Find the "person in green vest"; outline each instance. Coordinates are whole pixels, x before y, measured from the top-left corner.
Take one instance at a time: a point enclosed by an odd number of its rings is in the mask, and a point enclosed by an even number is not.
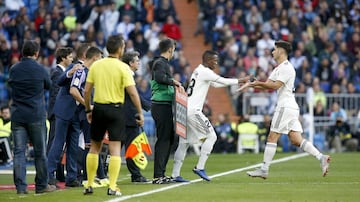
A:
[[[250,122],[250,116],[246,114],[245,114],[242,121],[237,127],[237,132],[239,135],[239,137],[237,138],[241,139],[241,142],[243,146],[248,146],[250,147],[255,145],[255,141],[247,138],[242,138],[242,135],[247,134],[258,134],[258,126],[254,123]]]
[[[0,107],[1,116],[0,123],[0,151],[1,149],[0,155],[0,159],[3,164],[12,162],[12,154],[10,145],[11,125],[10,116],[11,118],[10,107],[7,105]]]

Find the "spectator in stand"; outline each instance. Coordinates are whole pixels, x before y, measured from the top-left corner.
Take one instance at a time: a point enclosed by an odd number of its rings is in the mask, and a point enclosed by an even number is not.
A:
[[[150,23],[154,22],[154,17],[155,13],[154,12],[155,8],[154,1],[152,0],[143,0],[141,4],[142,5],[140,11],[139,16],[139,20],[144,23],[147,24],[152,24]]]
[[[129,34],[129,39],[133,41],[135,41],[136,35],[140,34],[143,35],[144,35],[143,28],[143,26],[141,22],[138,21],[134,23],[135,27],[134,28]]]
[[[180,24],[180,22],[177,16],[176,11],[171,1],[172,0],[160,0],[161,2],[159,6],[155,9],[155,21],[156,21],[161,24],[165,23],[167,19],[167,16],[172,16],[176,24]]]
[[[320,101],[322,100],[317,100],[314,106],[314,117],[322,117],[326,116],[326,109],[322,102]]]
[[[104,4],[104,9],[100,16],[100,20],[102,28],[102,30],[104,33],[104,37],[107,38],[114,33],[116,25],[118,24],[119,19],[123,19],[125,18],[121,18],[127,14],[123,13],[122,13],[117,10],[116,11],[116,6],[115,2],[112,1],[105,5]]]
[[[6,165],[12,165],[13,161],[12,147],[10,147],[11,143],[12,136],[11,135],[11,118],[10,107],[7,105],[5,105],[0,108],[0,117],[1,115],[0,122],[0,156],[1,164]]]
[[[92,11],[92,6],[93,6],[91,2],[94,2],[92,1],[91,0],[89,4],[87,0],[78,0],[80,1],[75,1],[74,8],[75,8],[76,18],[77,23],[85,24],[84,23],[86,22],[90,15]]]
[[[311,73],[311,67],[309,62],[307,58],[305,58],[302,62],[300,67],[296,70],[296,79],[300,81],[304,81],[305,79],[306,74],[309,72]]]
[[[254,123],[250,121],[250,115],[246,114],[243,117],[243,118],[239,124],[236,129],[236,131],[238,134],[238,138],[241,138],[241,135],[248,134],[254,134],[258,135],[258,126]],[[250,146],[254,144],[256,144],[252,141],[246,141],[241,143],[243,144],[241,145],[246,145]]]
[[[355,56],[359,55],[360,51],[360,33],[356,32],[354,32],[353,34],[352,32],[351,38],[348,42],[347,49],[348,49],[350,53],[351,52],[353,56]]]
[[[262,38],[258,40],[256,45],[257,51],[257,55],[260,57],[265,55],[265,49],[271,50],[273,47],[275,42],[274,40],[270,38],[270,34],[267,32],[266,32],[262,34]]]
[[[328,84],[326,85],[330,84],[332,77],[333,79],[332,73],[333,75],[333,71],[331,69],[330,62],[328,58],[323,58],[320,62],[317,70],[316,75],[319,79],[321,84],[323,85]],[[326,91],[329,89],[323,89]]]
[[[261,14],[258,10],[258,7],[256,5],[252,5],[249,12],[245,15],[246,25],[247,23],[247,28],[248,32],[254,32],[256,30],[256,26],[262,24],[264,21]]]
[[[348,61],[349,63],[353,63],[354,59],[354,55],[349,50],[348,44],[344,41],[340,43],[339,50],[337,51],[339,56],[339,59],[342,61]]]
[[[207,44],[210,42],[211,42],[212,34],[212,27],[215,20],[216,13],[217,1],[215,0],[209,0],[204,3],[203,11],[203,15],[205,16],[202,17],[203,21],[203,30],[205,35],[205,39],[204,43]]]
[[[163,24],[162,31],[166,36],[175,40],[179,43],[181,41],[182,35],[179,25],[176,24],[174,20],[173,16],[169,15],[168,17],[167,15],[166,22]]]
[[[90,43],[95,42],[96,40],[96,36],[97,38],[96,34],[95,29],[93,25],[90,25],[86,31],[85,34],[85,42]],[[101,46],[100,48],[102,49]]]
[[[135,28],[135,24],[131,22],[131,19],[129,15],[124,15],[121,22],[117,25],[116,30],[115,29],[116,34],[122,34],[123,36],[125,41],[127,41],[129,39],[129,35],[131,31]]]
[[[233,131],[231,127],[231,123],[229,122],[229,118],[228,114],[224,114],[220,113],[218,116],[218,121],[214,126],[217,137],[216,144],[215,142],[214,149],[214,153],[231,153],[235,152],[235,139],[234,135],[235,131]]]
[[[255,61],[255,67],[259,66],[257,65],[258,61],[258,57],[255,54],[256,49],[251,47],[252,48],[249,48],[246,55],[243,59],[244,66],[245,70],[249,73],[250,68],[254,66],[253,64]]]
[[[237,11],[241,11],[240,12],[236,12],[231,15],[230,20],[229,27],[231,31],[232,31],[235,38],[238,42],[240,39],[240,37],[243,33],[244,35],[245,30],[244,25],[240,22],[240,14],[241,14],[242,16],[242,12],[241,10],[237,10]],[[230,0],[229,2],[231,2]]]
[[[342,121],[346,122],[348,118],[347,119],[347,114],[345,110],[341,107],[340,106],[338,102],[333,102],[331,108],[330,116],[333,121],[336,121],[341,115]]]
[[[294,54],[293,57],[290,58],[290,61],[293,65],[295,69],[296,70],[300,68],[301,66],[301,65],[306,58],[303,54],[302,56],[302,53],[300,49],[296,49]]]
[[[341,114],[337,114],[339,115],[336,115],[336,121],[335,125],[331,126],[328,132],[328,138],[330,145],[331,151],[337,153],[345,151],[357,151],[358,145],[359,143],[357,139],[352,137],[354,136],[351,133],[349,124],[347,123],[346,122]]]
[[[161,29],[158,23],[156,22],[152,22],[149,29],[146,30],[144,34],[144,38],[148,41],[149,45],[149,50],[153,52],[155,52],[155,51],[158,47],[159,40],[159,36]]]
[[[145,55],[149,50],[149,43],[144,39],[144,35],[141,33],[137,33],[135,36],[135,40],[133,41],[134,49],[138,51],[141,55]]]
[[[22,7],[26,6],[25,5],[23,0],[5,0],[5,6],[7,10],[9,13],[9,15],[13,16],[17,15],[17,14],[21,8]]]
[[[97,3],[95,4],[90,3],[91,8],[90,6],[91,11],[89,15],[84,23],[80,23],[82,24],[82,30],[87,30],[89,25],[94,25],[94,27],[96,31],[100,31],[102,29],[100,21],[101,12],[102,13],[104,9],[102,5]]]
[[[119,10],[118,8],[118,13],[120,13],[118,20],[121,21],[125,15],[129,16],[131,20],[132,23],[135,23],[138,19],[138,12],[135,6],[132,5],[130,0],[125,0],[124,4],[120,5]],[[114,1],[111,3],[115,5]]]
[[[77,19],[75,14],[75,10],[74,8],[70,8],[67,13],[67,14],[64,19],[63,21],[65,26],[66,27],[68,31],[74,30],[76,26],[76,19]]]
[[[314,79],[312,87],[313,93],[313,105],[315,106],[318,101],[320,101],[323,107],[326,108],[327,106],[327,98],[324,91],[323,90],[320,86],[319,81],[318,79]]]

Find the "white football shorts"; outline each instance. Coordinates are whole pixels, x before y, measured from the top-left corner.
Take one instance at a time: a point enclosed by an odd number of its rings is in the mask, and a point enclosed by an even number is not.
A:
[[[278,109],[277,108],[273,116],[270,130],[281,134],[287,134],[291,131],[297,131],[302,133],[303,131],[301,124],[299,120],[299,116],[300,114],[298,109],[295,109],[282,107]]]
[[[188,114],[187,119],[187,138],[185,139],[181,137],[179,138],[180,143],[187,143],[194,144],[199,143],[204,139],[211,135],[216,137],[216,134],[212,125],[208,118],[200,111],[196,111],[196,112]]]

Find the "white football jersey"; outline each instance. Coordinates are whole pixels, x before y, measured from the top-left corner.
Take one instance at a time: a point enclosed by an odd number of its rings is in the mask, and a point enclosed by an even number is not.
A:
[[[279,80],[279,81],[283,82],[284,85],[277,90],[278,98],[277,104],[277,108],[283,107],[288,108],[299,109],[298,104],[296,103],[294,91],[295,91],[294,86],[294,85],[296,74],[295,70],[292,64],[287,60],[286,60],[277,66],[272,72],[269,77],[270,80],[275,81]]]
[[[187,89],[188,99],[188,112],[192,112],[195,110],[202,110],[208,91],[210,84],[214,87],[223,87],[231,85],[235,85],[238,84],[238,80],[236,79],[225,78],[220,76],[210,69],[200,64],[192,73],[189,85]]]

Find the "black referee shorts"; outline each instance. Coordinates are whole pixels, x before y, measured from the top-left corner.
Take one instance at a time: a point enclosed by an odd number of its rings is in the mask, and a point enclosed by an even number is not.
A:
[[[122,103],[116,104],[101,104],[95,103],[92,114],[91,133],[91,139],[98,142],[103,140],[104,135],[107,130],[110,141],[125,141],[126,137],[125,130],[125,119],[123,107]]]

